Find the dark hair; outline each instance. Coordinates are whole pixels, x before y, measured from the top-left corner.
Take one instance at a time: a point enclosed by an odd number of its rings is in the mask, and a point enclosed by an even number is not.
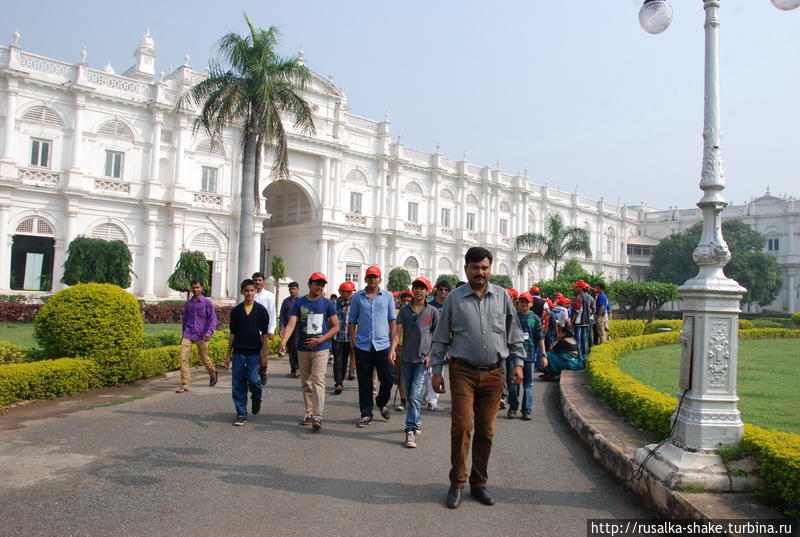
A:
[[[255,282],[251,279],[246,279],[242,281],[240,286],[240,290],[244,290],[244,288],[248,286],[251,286],[256,287]]]
[[[597,283],[595,286],[595,288],[598,288],[604,291],[606,290],[606,287],[604,283]]]
[[[416,281],[412,283],[412,289],[415,288],[423,288],[427,290],[427,286],[424,282],[420,281]]]
[[[254,280],[254,279],[259,278],[266,279],[264,274],[261,272],[254,272],[251,278]]]
[[[565,325],[562,330],[563,330],[563,337],[574,337],[574,332],[572,328],[566,325]]]
[[[466,282],[464,281],[460,281],[456,284],[456,288],[458,288],[466,284]]]
[[[288,288],[294,288],[299,287],[299,283],[294,281],[288,284]]]
[[[190,287],[195,285],[199,285],[202,287],[203,287],[202,283],[198,280],[192,280],[190,283]]]
[[[451,289],[451,285],[450,284],[446,279],[443,279],[436,282],[435,288],[440,289],[445,289],[449,290]]]
[[[490,265],[493,261],[493,257],[490,251],[482,247],[472,247],[468,249],[465,255],[465,264],[476,263],[480,262],[485,259],[488,258]]]

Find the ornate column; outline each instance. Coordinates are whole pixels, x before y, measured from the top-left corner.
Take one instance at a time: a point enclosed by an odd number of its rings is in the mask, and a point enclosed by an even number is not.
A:
[[[0,200],[0,290],[4,291],[10,289],[10,267],[11,241],[8,232],[8,212],[10,199],[4,198]]]
[[[0,176],[17,178],[17,171],[15,168],[14,149],[14,142],[15,120],[17,105],[18,84],[16,79],[9,77],[6,80],[6,114],[4,126],[2,155],[0,155]]]
[[[161,149],[162,113],[157,110],[153,110],[153,128],[151,148],[151,154],[149,180],[149,186],[148,190],[151,195],[153,194],[153,187],[158,186],[159,180],[159,162]]]
[[[183,202],[185,187],[183,177],[185,165],[184,166],[185,138],[184,127],[185,127],[183,119],[179,116],[176,123],[175,135],[176,137],[176,145],[174,171],[174,175],[172,185],[172,194],[171,198],[173,202]],[[235,164],[232,168],[235,174]]]
[[[721,211],[728,204],[720,194],[725,187],[721,153],[719,90],[718,18],[719,0],[705,0],[705,40],[706,44],[704,153],[700,186],[704,194],[698,204],[703,214],[703,232],[693,257],[699,268],[698,274],[681,286],[683,317],[681,370],[678,396],[683,398],[674,415],[675,433],[671,440],[661,448],[647,465],[648,470],[670,486],[681,487],[699,485],[708,490],[730,490],[737,480],[740,488],[747,478],[729,474],[716,452],[721,445],[738,443],[743,433],[743,426],[737,406],[736,383],[738,348],[738,317],[741,297],[746,290],[723,274],[723,267],[730,261],[731,255],[721,231]],[[636,459],[641,462],[655,446],[648,446],[637,451]]]
[[[158,211],[154,208],[145,208],[145,216],[144,221],[146,228],[146,241],[144,245],[144,264],[142,288],[142,295],[146,298],[154,297],[155,253],[156,255],[156,224],[158,220]]]
[[[324,272],[328,264],[328,243],[329,241],[325,239],[320,239],[318,246],[318,268],[314,270],[319,270]]]

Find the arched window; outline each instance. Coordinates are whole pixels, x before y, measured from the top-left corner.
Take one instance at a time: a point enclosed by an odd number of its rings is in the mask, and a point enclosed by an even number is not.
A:
[[[408,271],[412,278],[416,278],[418,276],[419,268],[419,263],[415,257],[411,256],[405,260],[404,269]]]
[[[52,225],[46,219],[34,216],[26,218],[18,224],[12,237],[10,287],[14,290],[46,291],[52,289],[54,249],[55,240]]]
[[[133,143],[135,140],[134,134],[131,128],[124,122],[116,118],[114,118],[103,123],[98,130],[98,134],[105,136],[122,139],[126,140]]]
[[[196,151],[206,153],[217,155],[224,157],[226,156],[225,150],[223,144],[218,141],[212,141],[209,137],[204,137],[197,146]]]
[[[189,250],[194,251],[198,251],[203,253],[207,259],[213,260],[217,255],[220,249],[219,243],[215,237],[209,233],[203,232],[194,237],[191,242]]]
[[[64,127],[62,118],[56,111],[51,108],[44,106],[34,106],[25,112],[22,117],[22,121],[61,129]]]
[[[119,240],[120,241],[127,242],[127,238],[125,233],[118,225],[111,223],[104,223],[97,226],[91,233],[91,238],[101,239],[109,241]]]
[[[16,229],[16,234],[21,234],[34,236],[53,237],[54,235],[52,227],[48,221],[39,217],[30,217],[20,222]]]

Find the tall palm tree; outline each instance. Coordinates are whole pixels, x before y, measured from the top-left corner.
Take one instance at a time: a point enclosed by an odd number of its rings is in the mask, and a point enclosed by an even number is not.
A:
[[[553,279],[557,279],[558,271],[558,265],[563,258],[572,253],[582,253],[590,258],[592,254],[590,244],[590,238],[587,230],[577,227],[567,227],[559,214],[552,214],[548,216],[546,234],[538,233],[527,233],[516,237],[515,249],[530,248],[535,251],[526,255],[519,261],[519,272],[523,272],[525,266],[536,260],[543,260],[553,265],[554,272]]]
[[[281,115],[293,118],[295,127],[304,134],[314,133],[311,107],[301,94],[310,81],[310,71],[296,57],[282,58],[276,53],[279,31],[272,25],[267,30],[255,28],[245,13],[250,35],[228,33],[219,40],[218,49],[228,68],[212,63],[207,77],[195,85],[187,92],[186,101],[201,110],[195,121],[194,131],[203,130],[211,137],[213,143],[219,143],[225,126],[240,125],[243,132],[241,148],[242,156],[241,206],[238,255],[238,276],[240,281],[257,269],[259,253],[252,248],[252,243],[255,214],[260,198],[259,180],[262,154],[265,149],[273,149],[275,154],[272,172],[274,179],[288,179],[289,173],[287,138]]]

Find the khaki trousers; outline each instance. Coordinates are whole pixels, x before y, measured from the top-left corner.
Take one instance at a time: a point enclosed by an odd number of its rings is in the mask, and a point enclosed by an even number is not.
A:
[[[325,395],[325,378],[327,367],[328,358],[330,353],[328,349],[319,351],[304,351],[298,350],[298,358],[301,384],[304,400],[306,414],[322,417],[324,411]]]
[[[209,356],[207,344],[205,340],[192,341],[186,338],[182,338],[181,345],[180,361],[182,386],[186,387],[190,387],[190,369],[191,347],[193,343],[196,344],[200,358],[210,377],[215,373],[215,367]]]
[[[451,437],[451,467],[449,478],[452,486],[463,487],[467,481],[467,465],[470,447],[470,438],[474,428],[474,436],[472,440],[472,465],[469,480],[471,487],[485,487],[488,480],[488,465],[496,423],[496,418],[503,389],[503,368],[499,367],[489,372],[480,372],[457,362],[451,362],[449,369],[450,388],[452,396]]]
[[[609,328],[608,321],[608,316],[605,314],[595,314],[595,324],[599,339],[599,343],[604,343],[607,341]]]

